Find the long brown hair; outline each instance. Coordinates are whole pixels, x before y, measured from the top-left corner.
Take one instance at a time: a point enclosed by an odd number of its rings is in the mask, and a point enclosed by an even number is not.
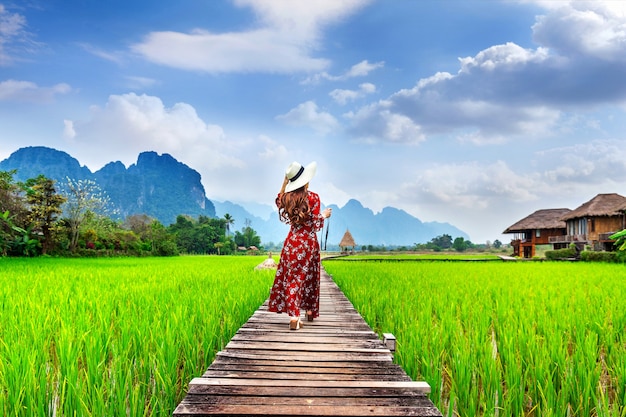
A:
[[[303,186],[293,191],[282,194],[280,198],[279,217],[280,220],[288,224],[302,226],[310,217],[311,210],[309,206],[307,189]]]

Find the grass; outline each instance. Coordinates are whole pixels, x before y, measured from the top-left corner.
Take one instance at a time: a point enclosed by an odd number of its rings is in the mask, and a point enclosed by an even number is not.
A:
[[[479,262],[458,263],[440,262],[356,262],[324,261],[325,267],[375,332],[392,332],[397,338],[396,360],[414,380],[426,380],[432,387],[431,399],[446,416],[626,416],[626,282],[623,265],[575,263]]]
[[[186,392],[188,381],[204,372],[216,354],[267,297],[273,276],[272,271],[254,271],[264,257],[180,257],[176,258],[76,259],[0,259],[0,411],[7,416],[170,416]]]

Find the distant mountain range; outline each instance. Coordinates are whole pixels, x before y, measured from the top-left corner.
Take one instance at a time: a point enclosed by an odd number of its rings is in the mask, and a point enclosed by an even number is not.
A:
[[[112,162],[93,173],[67,153],[46,147],[26,147],[18,150],[0,163],[0,171],[17,170],[15,180],[24,181],[42,174],[62,184],[67,182],[67,177],[76,180],[93,180],[107,194],[121,219],[133,214],[146,214],[157,219],[166,226],[174,222],[177,215],[184,214],[196,218],[201,215],[212,217],[223,217],[227,212],[235,219],[234,230],[241,230],[247,221],[261,238],[264,244],[283,242],[289,228],[279,221],[277,213],[273,207],[256,204],[245,207],[237,203],[212,201],[207,198],[199,173],[168,154],[159,155],[154,152],[143,152],[139,154],[137,162],[127,168],[120,162]],[[389,206],[376,214],[356,200],[351,200],[342,207],[331,205],[334,214],[327,223],[329,248],[338,244],[345,232],[349,230],[358,246],[365,245],[407,246],[430,241],[434,237],[445,234],[470,239],[466,233],[447,223],[423,222],[401,210]],[[326,227],[321,234],[325,240]]]

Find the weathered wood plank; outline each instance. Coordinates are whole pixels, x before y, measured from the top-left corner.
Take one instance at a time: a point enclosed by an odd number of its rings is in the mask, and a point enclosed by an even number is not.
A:
[[[227,405],[211,407],[210,405],[181,404],[175,411],[175,415],[183,416],[187,415],[198,416],[290,416],[298,415],[301,416],[419,416],[423,417],[428,416],[441,416],[437,409],[432,407],[412,407],[390,406],[341,406],[337,405],[331,406],[301,405],[290,406],[282,405],[278,406],[266,405]]]
[[[382,388],[378,387],[374,388],[352,387],[305,387],[295,385],[288,390],[283,387],[269,386],[251,386],[241,385],[237,386],[219,385],[194,385],[189,387],[189,393],[194,395],[188,397],[195,397],[195,395],[215,395],[248,397],[253,396],[273,396],[278,397],[282,396],[311,397],[343,397],[347,398],[358,397],[421,397],[428,398],[424,393],[410,388]]]
[[[306,387],[341,387],[374,388],[409,388],[414,389],[423,393],[430,393],[430,387],[427,383],[420,381],[391,381],[375,380],[353,381],[318,381],[305,379],[297,381],[297,386]],[[205,378],[199,377],[192,379],[189,385],[240,385],[263,386],[291,387],[296,384],[294,380],[274,379],[270,380],[266,379],[250,379],[228,378]]]

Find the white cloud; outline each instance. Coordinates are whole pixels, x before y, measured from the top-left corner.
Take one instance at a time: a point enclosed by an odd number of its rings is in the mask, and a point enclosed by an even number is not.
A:
[[[330,113],[326,112],[320,111],[316,103],[312,101],[308,101],[299,105],[285,114],[277,116],[276,119],[295,126],[306,126],[320,133],[325,134],[335,130],[339,127],[339,123],[337,121]]]
[[[370,83],[363,83],[359,85],[359,90],[338,89],[332,90],[329,94],[336,102],[344,106],[347,102],[356,100],[364,97],[369,94],[375,93],[376,89],[375,85]]]
[[[257,27],[242,32],[215,33],[202,29],[197,29],[188,33],[172,32],[153,32],[147,35],[141,43],[132,45],[131,49],[148,60],[160,64],[182,69],[214,73],[231,72],[255,72],[286,73],[316,71],[324,70],[329,64],[328,60],[312,56],[320,46],[321,30],[324,26],[344,18],[365,5],[369,0],[352,0],[339,2],[331,0],[320,0],[313,2],[290,2],[270,0],[238,0],[234,3],[240,7],[250,7],[258,18]]]
[[[123,64],[123,53],[117,52],[112,52],[106,51],[94,46],[87,43],[78,43],[78,45],[86,51],[93,55],[106,60],[113,62],[117,64]]]
[[[344,73],[339,75],[332,75],[327,72],[318,73],[311,76],[302,81],[302,84],[317,84],[323,80],[336,81],[342,81],[357,77],[363,77],[369,75],[369,73],[377,69],[384,67],[384,62],[382,61],[370,64],[368,60],[364,60],[354,65]]]
[[[409,117],[399,113],[390,111],[389,106],[391,102],[385,101],[361,108],[357,113],[349,112],[345,116],[351,124],[349,132],[360,140],[371,143],[386,141],[397,143],[412,144],[417,144],[425,140],[425,136],[422,127]]]
[[[538,18],[533,28],[534,37],[536,41],[553,49],[567,55],[579,54],[607,61],[626,61],[624,54],[626,47],[626,9],[621,1],[587,1],[585,2],[571,2]]]
[[[26,21],[25,17],[17,13],[12,13],[7,10],[3,4],[0,4],[0,66],[12,64],[15,59],[15,55],[18,52],[17,45],[20,45],[23,49],[31,45],[30,40],[31,34],[25,30],[26,25]]]
[[[458,209],[476,208],[485,209],[491,206],[495,200],[520,201],[535,200],[537,196],[534,190],[537,184],[536,179],[530,176],[514,173],[503,160],[492,163],[465,162],[457,164],[436,164],[418,173],[413,181],[409,181],[402,185],[402,195],[407,199],[421,205],[438,205],[442,204],[450,205]]]
[[[128,76],[124,78],[126,78],[127,82],[127,87],[133,89],[142,89],[151,87],[161,83],[157,80],[150,78],[138,76]]]
[[[623,7],[613,10],[609,4],[622,2],[558,2],[560,7],[550,7],[533,27],[534,37],[539,44],[538,48],[524,48],[511,42],[489,47],[472,56],[460,58],[458,72],[454,74],[443,72],[419,80],[413,88],[400,90],[386,99],[349,114],[352,122],[350,132],[358,138],[398,141],[398,137],[411,140],[412,135],[385,135],[383,127],[388,119],[408,118],[421,134],[420,140],[447,135],[478,145],[500,144],[517,140],[552,137],[558,129],[559,124],[566,126],[568,118],[576,117],[581,125],[594,124],[595,120],[585,121],[600,106],[622,106],[626,101],[626,85],[623,81],[626,65],[626,16]],[[339,91],[335,95],[345,102],[355,96]]]
[[[57,84],[51,87],[41,87],[31,81],[7,80],[0,83],[0,101],[34,102],[35,103],[47,103],[52,101],[56,95],[69,93],[72,89],[68,84],[62,83]]]
[[[76,132],[74,128],[73,122],[70,120],[64,120],[63,123],[64,123],[63,136],[64,138],[72,140],[76,135]]]
[[[277,161],[284,160],[288,157],[288,152],[285,146],[278,143],[271,138],[265,135],[261,135],[259,138],[259,142],[263,145],[263,148],[258,155],[262,160],[272,162]]]
[[[72,155],[95,172],[108,162],[119,161],[128,166],[136,162],[139,153],[151,150],[160,154],[167,153],[200,173],[208,198],[218,200],[272,202],[272,196],[280,187],[280,173],[293,157],[290,151],[281,143],[266,135],[259,135],[253,138],[228,136],[221,126],[207,123],[200,118],[193,106],[186,103],[177,103],[168,108],[159,97],[130,93],[121,95],[111,95],[104,106],[92,106],[89,120],[79,121],[65,120],[64,138],[72,150]]]
[[[551,149],[537,153],[534,165],[541,167],[550,167],[541,175],[557,188],[566,184],[577,185],[587,184],[596,185],[604,183],[608,180],[620,183],[626,182],[626,140],[611,139],[607,140],[594,140],[587,143]]]
[[[230,155],[229,145],[220,126],[207,124],[199,118],[194,108],[187,103],[177,103],[168,109],[158,97],[130,93],[122,95],[111,95],[104,107],[92,107],[90,121],[67,121],[66,126],[71,124],[75,133],[71,143],[84,155],[81,159],[93,168],[113,160],[120,160],[127,164],[133,163],[139,153],[148,150],[178,155],[188,163],[192,161],[199,167],[213,169],[225,166],[239,166],[242,162]]]

